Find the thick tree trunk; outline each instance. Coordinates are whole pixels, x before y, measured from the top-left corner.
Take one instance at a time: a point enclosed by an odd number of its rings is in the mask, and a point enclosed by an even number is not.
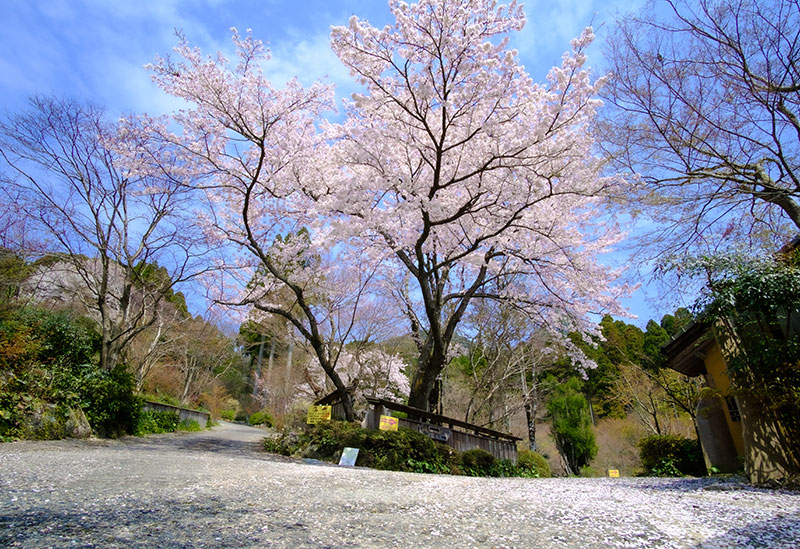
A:
[[[431,411],[431,397],[436,385],[437,378],[445,367],[445,356],[439,352],[427,359],[421,356],[418,362],[417,370],[412,381],[408,404],[409,406],[421,409],[427,411]]]

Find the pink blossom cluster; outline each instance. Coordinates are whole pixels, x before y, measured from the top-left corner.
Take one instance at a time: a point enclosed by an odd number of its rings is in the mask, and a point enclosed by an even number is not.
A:
[[[173,58],[159,58],[150,67],[155,82],[166,92],[184,100],[188,105],[170,118],[132,120],[130,128],[145,129],[157,143],[150,166],[168,167],[171,178],[206,192],[196,217],[209,241],[227,244],[216,283],[219,301],[236,304],[280,303],[285,288],[302,288],[315,297],[299,327],[314,313],[335,332],[336,314],[357,315],[358,301],[366,290],[393,297],[423,349],[445,358],[457,324],[475,299],[510,300],[534,321],[556,333],[596,333],[591,313],[622,313],[617,301],[625,287],[611,287],[618,274],[596,260],[622,238],[615,225],[596,222],[605,192],[620,180],[603,174],[603,161],[594,153],[593,124],[600,80],[592,80],[583,51],[594,37],[588,28],[541,84],[533,81],[508,45],[508,34],[525,26],[524,10],[515,0],[503,6],[492,0],[422,0],[413,4],[390,0],[394,23],[379,29],[354,16],[346,27],[332,27],[331,48],[365,90],[345,102],[345,121],[327,122],[324,114],[334,108],[332,87],[318,83],[305,88],[295,79],[278,88],[267,80],[262,69],[270,54],[261,42],[232,28],[237,60],[205,55],[181,37]],[[592,366],[566,338],[563,342],[577,361]]]

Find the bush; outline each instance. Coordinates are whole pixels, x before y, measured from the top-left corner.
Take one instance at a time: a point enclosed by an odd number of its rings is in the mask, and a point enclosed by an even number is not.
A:
[[[302,456],[306,457],[331,461],[337,461],[344,447],[350,447],[363,448],[367,431],[356,424],[340,421],[331,421],[309,426],[300,437],[300,442],[304,448]],[[364,457],[359,455],[359,463]]]
[[[647,474],[657,476],[680,476],[684,475],[705,476],[707,472],[703,458],[701,446],[697,440],[690,439],[676,435],[652,435],[639,441],[638,445],[642,463],[646,470]]]
[[[506,459],[496,459],[490,468],[488,476],[495,477],[518,477],[523,476],[519,467],[515,465],[513,461]]]
[[[539,478],[551,478],[551,472],[549,464],[546,458],[540,454],[531,450],[523,449],[518,452],[517,468],[520,470],[520,476]]]
[[[363,460],[360,452],[357,464],[377,469],[426,473],[449,473],[451,469],[451,458],[455,455],[455,451],[445,445],[434,441],[429,437],[416,431],[401,427],[398,431],[366,431],[363,449],[364,453]]]
[[[459,460],[461,469],[463,473],[469,476],[491,476],[491,469],[495,462],[495,457],[487,451],[477,448],[462,453]]]
[[[229,421],[234,421],[236,416],[236,411],[231,409],[225,409],[227,410],[222,410],[219,415],[221,419]]]
[[[585,478],[594,478],[598,476],[596,471],[590,466],[587,465],[580,468],[579,476]]]
[[[193,432],[202,431],[203,429],[197,421],[192,419],[187,419],[189,420],[184,420],[180,422],[177,426],[177,430]]]
[[[138,436],[143,436],[147,434],[153,434],[173,432],[179,427],[179,414],[176,412],[164,411],[142,410],[139,415],[134,432]]]
[[[141,398],[146,401],[160,403],[177,407],[182,407],[181,403],[179,399],[170,395],[161,393],[140,393]]]
[[[119,365],[110,372],[97,370],[84,378],[85,388],[86,415],[93,428],[100,436],[115,438],[124,434],[133,433],[142,407],[142,402],[134,393],[134,382],[133,377],[123,365]]]
[[[264,446],[266,451],[283,455],[293,455],[337,462],[346,446],[360,449],[356,465],[378,469],[427,473],[448,473],[451,469],[451,459],[455,451],[415,431],[402,428],[395,432],[366,430],[355,424],[341,421],[332,421],[306,427],[300,434],[286,430],[276,437],[265,439]]]
[[[297,450],[297,447],[289,443],[284,435],[280,435],[277,437],[268,437],[264,439],[263,444],[264,450],[269,453],[290,456]]]
[[[339,421],[333,421],[305,427],[299,433],[286,428],[276,436],[264,439],[264,448],[267,452],[290,456],[313,458],[337,463],[344,447],[352,447],[360,449],[356,465],[377,469],[423,473],[464,474],[471,476],[512,477],[550,477],[550,470],[545,458],[534,452],[521,450],[517,466],[511,460],[498,460],[491,454],[481,449],[474,449],[460,454],[450,447],[435,441],[429,437],[416,431],[404,428],[394,431],[366,430],[355,424]]]
[[[264,410],[265,411],[259,411],[252,414],[249,419],[249,423],[252,425],[264,425],[268,427],[273,427],[274,423],[274,419],[268,411]]]
[[[97,362],[99,339],[92,320],[68,314],[30,308],[18,310],[0,319],[0,437],[7,439],[28,436],[55,438],[65,436],[66,432],[62,427],[71,410],[82,409],[97,435],[113,437],[133,432],[142,403],[133,394],[133,380],[122,364],[110,372],[99,369]]]

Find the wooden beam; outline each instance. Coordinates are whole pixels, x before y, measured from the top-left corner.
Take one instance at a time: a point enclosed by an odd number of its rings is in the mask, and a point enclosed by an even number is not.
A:
[[[520,441],[522,438],[465,422],[457,419],[429,412],[413,407],[397,403],[384,399],[373,397],[365,397],[368,402],[373,405],[379,405],[388,409],[406,413],[413,418],[423,418],[439,424],[446,424],[451,428],[456,426],[490,437],[515,441]]]

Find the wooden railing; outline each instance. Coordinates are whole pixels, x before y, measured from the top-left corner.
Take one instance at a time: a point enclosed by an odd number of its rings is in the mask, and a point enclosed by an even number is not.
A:
[[[480,448],[490,453],[499,459],[508,459],[516,463],[517,453],[516,442],[523,439],[512,435],[438,414],[433,413],[384,399],[372,397],[366,397],[367,402],[374,406],[367,417],[367,428],[378,429],[381,415],[388,415],[387,410],[405,413],[407,418],[398,418],[399,425],[422,433],[451,447],[460,452]]]

